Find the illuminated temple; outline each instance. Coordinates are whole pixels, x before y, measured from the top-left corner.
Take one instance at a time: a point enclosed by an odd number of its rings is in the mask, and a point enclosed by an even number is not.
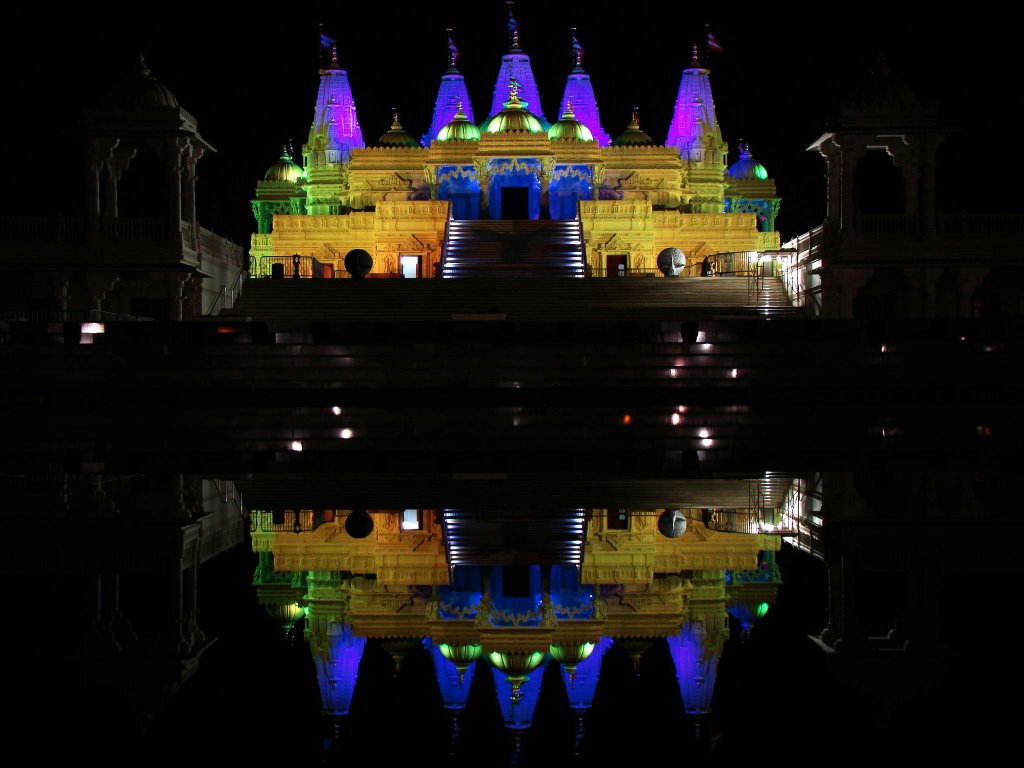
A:
[[[545,116],[532,67],[510,8],[507,52],[498,60],[493,99],[485,118],[477,124],[449,29],[447,68],[443,70],[429,129],[419,140],[403,128],[396,111],[391,129],[374,142],[363,139],[348,72],[341,68],[336,45],[320,77],[313,118],[299,165],[286,150],[257,184],[252,209],[258,226],[250,244],[255,273],[266,272],[279,260],[291,276],[291,257],[302,256],[304,276],[346,276],[343,257],[356,248],[372,255],[371,276],[433,277],[443,268],[445,276],[476,274],[471,263],[496,238],[510,240],[543,230],[563,235],[576,245],[548,258],[561,259],[570,275],[656,272],[656,256],[667,248],[679,248],[687,263],[673,265],[677,272],[714,255],[721,271],[733,271],[732,255],[780,248],[775,222],[780,202],[773,179],[742,145],[734,164],[728,165],[729,148],[717,119],[708,70],[694,45],[691,63],[683,70],[672,119],[661,145],[640,127],[637,113],[613,139],[605,127],[626,124],[625,116],[600,115],[592,81],[584,68],[583,47],[572,30],[571,65],[557,114]],[[532,267],[528,254],[513,250],[504,255],[523,269]],[[525,219],[539,224],[504,227],[475,223]],[[371,75],[353,71],[354,83]]]

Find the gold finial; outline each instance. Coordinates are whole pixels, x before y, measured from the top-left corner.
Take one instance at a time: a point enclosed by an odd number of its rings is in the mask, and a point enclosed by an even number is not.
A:
[[[698,46],[696,42],[692,46],[691,67],[698,68],[701,66],[700,64]]]
[[[583,47],[578,40],[575,27],[570,28],[572,51],[574,70],[582,71],[582,60],[584,51]]]
[[[565,108],[562,115],[562,119],[575,119],[572,102],[570,97],[566,102]]]
[[[510,42],[510,51],[517,51],[519,48],[519,29],[518,24],[513,14],[513,10],[514,0],[506,0],[508,8],[508,27]]]
[[[638,119],[639,107],[635,105],[632,109],[631,123],[630,128],[634,128],[639,129],[639,117]]]
[[[448,52],[448,66],[450,71],[457,70],[457,60],[459,53],[457,48],[452,37],[453,28],[446,28]]]
[[[331,64],[332,69],[339,69],[337,46],[336,43],[332,43],[332,47]]]

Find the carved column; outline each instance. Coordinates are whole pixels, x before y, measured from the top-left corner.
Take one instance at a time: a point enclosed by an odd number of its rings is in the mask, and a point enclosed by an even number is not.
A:
[[[167,235],[170,240],[181,242],[182,198],[183,155],[187,145],[187,139],[175,139],[167,143],[165,162],[168,180],[168,230]]]
[[[592,167],[592,200],[600,200],[599,194],[600,190],[604,183],[606,172],[606,166],[603,164],[594,164]]]
[[[483,159],[476,159],[474,162],[476,178],[481,190],[481,198],[480,202],[481,214],[485,211],[489,211],[489,186],[491,175],[487,160]]]
[[[423,168],[424,179],[430,191],[430,200],[438,200],[438,189],[439,185],[437,176],[439,167],[428,165]]]
[[[184,156],[184,176],[182,188],[184,218],[190,225],[190,248],[199,254],[200,242],[196,211],[196,185],[198,177],[196,171],[198,162],[204,154],[204,148],[191,144]]]

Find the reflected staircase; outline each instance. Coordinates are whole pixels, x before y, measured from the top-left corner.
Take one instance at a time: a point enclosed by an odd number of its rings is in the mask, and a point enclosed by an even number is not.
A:
[[[485,278],[492,277],[584,277],[584,251],[579,220],[450,220],[443,251],[442,276],[446,278],[461,277]]]

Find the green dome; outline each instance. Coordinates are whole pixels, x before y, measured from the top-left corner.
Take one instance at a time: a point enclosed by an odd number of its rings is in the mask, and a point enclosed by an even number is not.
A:
[[[727,171],[728,175],[735,179],[752,180],[750,179],[764,180],[768,180],[768,173],[765,167],[755,160],[749,150],[749,145],[745,145],[741,142],[739,146],[741,152],[740,156],[736,163],[729,167]]]
[[[486,120],[481,126],[481,131],[490,134],[510,132],[517,132],[540,133],[545,131],[545,126],[538,117],[525,108],[529,105],[518,98],[518,82],[513,78],[509,85],[510,95],[509,100],[503,103],[504,109]]]
[[[594,141],[593,135],[589,128],[575,119],[570,101],[561,117],[547,132],[550,140]]]
[[[398,118],[397,110],[393,110],[393,122],[389,130],[379,138],[377,144],[382,147],[420,147],[419,142],[403,129]]]
[[[293,183],[304,177],[304,173],[301,167],[293,161],[285,148],[282,153],[281,157],[268,169],[264,177],[264,181],[281,182],[289,182]]]
[[[479,141],[481,137],[481,132],[479,128],[471,122],[468,119],[462,108],[461,100],[458,105],[456,113],[451,121],[442,127],[437,136],[437,141]]]
[[[632,121],[622,134],[621,134],[612,141],[612,146],[649,146],[655,144],[650,136],[640,129],[637,112],[635,110],[632,115]]]

